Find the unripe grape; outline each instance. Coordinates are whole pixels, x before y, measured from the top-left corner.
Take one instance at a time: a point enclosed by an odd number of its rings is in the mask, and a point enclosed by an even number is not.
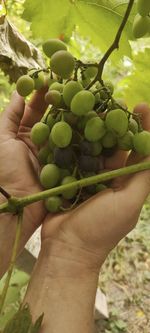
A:
[[[117,142],[117,140],[113,133],[111,132],[106,132],[106,133],[102,139],[102,144],[104,148],[110,148],[115,146]]]
[[[124,135],[125,135],[126,131],[127,133],[128,127],[128,119],[127,115],[123,110],[119,109],[115,109],[107,113],[105,123],[108,130],[115,134],[115,135],[120,137]]]
[[[53,126],[51,133],[51,136],[53,141],[56,146],[60,148],[64,148],[68,146],[70,144],[72,137],[72,130],[70,126],[66,122],[62,121],[61,121],[57,123]]]
[[[71,102],[71,111],[78,116],[82,116],[86,114],[90,111],[92,111],[93,108],[95,104],[95,98],[93,94],[89,91],[84,90],[77,93],[73,98]]]
[[[46,56],[50,58],[51,58],[52,55],[58,51],[63,50],[67,50],[67,46],[62,41],[58,39],[51,39],[47,41],[43,44],[43,50]]]
[[[39,123],[36,123],[33,127],[31,131],[31,139],[33,143],[37,145],[41,145],[45,143],[49,136],[49,127],[45,124],[41,122],[37,122]]]
[[[98,72],[98,68],[93,66],[89,66],[91,67],[87,67],[84,72],[85,77],[88,78],[92,78],[96,76]]]
[[[59,91],[55,90],[51,90],[47,92],[45,96],[45,99],[46,103],[52,105],[56,107],[60,106],[61,102],[61,95]]]
[[[150,12],[150,0],[137,0],[137,9],[138,13],[142,16],[147,16]]]
[[[70,171],[67,169],[65,169],[59,168],[60,172],[60,180],[64,180],[62,179],[68,176],[70,176]]]
[[[132,118],[132,120],[130,117],[129,124],[129,130],[134,134],[138,132],[139,128],[138,124],[136,120]]]
[[[64,86],[62,83],[57,82],[53,82],[50,86],[49,90],[56,90],[60,92],[61,94],[63,92]]]
[[[145,131],[139,132],[141,133],[136,133],[133,138],[133,143],[135,151],[141,155],[145,156],[149,156],[150,154],[150,132],[143,130]]]
[[[70,106],[71,102],[73,98],[79,91],[83,90],[83,88],[81,84],[82,83],[80,83],[76,81],[70,81],[64,86],[63,93],[63,97],[64,101],[67,106]]]
[[[51,69],[54,73],[58,75],[64,79],[66,79],[70,77],[75,67],[75,61],[73,56],[67,51],[59,51],[55,53],[54,53],[52,57],[51,58],[50,63]]]
[[[52,114],[49,114],[46,120],[46,121],[47,126],[48,124],[50,131],[56,122],[56,119],[54,118]]]
[[[133,140],[134,134],[130,131],[128,131],[123,137],[119,138],[118,139],[118,147],[122,150],[128,151],[133,149]]]
[[[96,104],[100,103],[101,99],[100,98],[100,93],[99,92],[95,94],[95,104]]]
[[[101,154],[102,150],[102,145],[100,141],[96,141],[98,142],[92,142],[92,156],[99,156]]]
[[[69,199],[67,200],[74,198],[76,195],[78,190],[78,186],[76,186],[71,189],[66,190],[62,192],[62,196],[66,199]],[[67,176],[62,180],[61,185],[66,185],[73,182],[77,181],[77,179],[73,176]]]
[[[24,97],[29,95],[34,89],[34,80],[28,75],[24,75],[22,76],[17,80],[16,87],[17,91],[19,95]]]
[[[43,147],[39,150],[38,155],[38,159],[41,165],[42,164],[46,164],[47,163],[47,159],[50,152],[50,150],[48,146],[44,146],[46,147]]]
[[[111,95],[113,94],[114,90],[114,86],[111,81],[105,81],[105,86],[108,90]]]
[[[34,86],[35,90],[39,90],[45,86],[45,76],[43,72],[38,72],[40,73],[34,73],[36,74],[32,76],[34,77],[32,77],[34,81]]]
[[[73,152],[71,148],[72,147],[60,148],[56,147],[54,151],[54,161],[57,166],[61,168],[68,168],[72,165],[73,161]]]
[[[55,213],[59,212],[63,202],[62,203],[62,199],[58,196],[53,196],[45,200],[45,206],[47,210],[51,213]]]
[[[84,140],[80,143],[79,149],[80,148],[81,153],[83,153],[85,155],[92,155],[92,143],[88,141]]]
[[[102,138],[105,134],[106,131],[104,121],[98,117],[95,117],[91,119],[86,123],[86,126],[84,132],[85,137],[88,141],[93,142],[97,141]]]
[[[48,165],[44,166],[40,174],[40,180],[41,184],[45,189],[49,189],[55,186],[56,186],[60,179],[60,172],[58,167],[54,164],[46,164]]]
[[[142,17],[141,15],[137,14],[135,17],[133,24],[133,34],[135,38],[140,38],[146,35],[150,30],[150,19],[147,15],[147,17]]]

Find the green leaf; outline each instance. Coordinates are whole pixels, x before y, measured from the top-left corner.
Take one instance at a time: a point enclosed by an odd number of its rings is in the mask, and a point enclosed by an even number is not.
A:
[[[43,0],[42,2],[39,0],[26,0],[24,6],[25,9],[23,14],[23,18],[32,22],[31,27],[34,36],[43,38],[44,40],[50,38],[58,38],[61,36],[70,36],[75,27],[78,27],[80,33],[83,37],[90,38],[93,44],[101,49],[101,51],[105,52],[112,42],[114,38],[123,16],[127,7],[128,1],[120,0],[110,1],[112,0],[77,0],[73,1],[69,0]],[[124,31],[120,45],[120,50],[115,52],[115,57],[126,55],[131,56],[130,46],[128,40],[131,36],[131,29],[132,15],[128,22]]]
[[[122,91],[121,94],[124,99],[129,107],[132,109],[135,105],[139,103],[144,102],[150,103],[150,68],[149,64],[150,60],[150,48],[147,48],[143,51],[141,51],[137,54],[133,56],[133,65],[131,73],[124,79],[119,84]]]
[[[27,305],[25,305],[22,309],[17,312],[17,313],[10,321],[6,326],[3,333],[28,333],[28,331],[32,323],[32,318],[30,313],[29,306]]]

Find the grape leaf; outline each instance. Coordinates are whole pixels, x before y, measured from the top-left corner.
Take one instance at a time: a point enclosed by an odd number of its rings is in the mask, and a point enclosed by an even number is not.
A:
[[[99,47],[104,52],[112,42],[127,7],[128,1],[126,0],[114,0],[116,1],[108,0],[62,0],[43,0],[42,2],[39,0],[26,0],[24,4],[24,9],[23,18],[31,22],[31,29],[35,37],[40,37],[44,40],[52,37],[57,38],[63,36],[70,37],[75,27],[78,27],[79,31],[83,37],[89,37],[95,45]],[[117,58],[123,55],[131,56],[131,51],[128,39],[132,38],[131,29],[132,19],[133,21],[134,10],[124,30],[120,46],[120,50],[115,52],[117,57]]]
[[[17,30],[13,24],[5,17],[0,18],[0,37],[1,35],[0,42],[0,68],[4,71],[5,75],[9,75],[11,82],[15,82],[20,76],[26,73],[28,69],[33,68],[39,68],[44,67],[44,61],[38,49],[24,38]]]
[[[130,108],[132,108],[137,104],[143,102],[145,102],[150,103],[150,68],[149,64],[150,58],[150,48],[146,48],[144,51],[141,51],[137,54],[133,56],[133,65],[131,73],[124,79],[120,82],[120,86],[122,91],[121,94],[122,96],[125,100]]]

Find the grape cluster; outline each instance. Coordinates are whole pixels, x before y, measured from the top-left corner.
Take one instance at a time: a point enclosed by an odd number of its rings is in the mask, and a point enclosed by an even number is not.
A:
[[[144,36],[149,34],[150,32],[150,15],[149,17],[150,11],[150,0],[137,0],[137,12],[138,12],[134,19],[133,26],[133,34],[135,38],[139,38],[144,37]]]
[[[49,87],[48,91],[45,95],[45,100],[49,107],[41,121],[36,123],[31,130],[31,139],[34,144],[38,146],[38,158],[41,166],[40,179],[40,183],[44,189],[50,189],[57,186],[69,184],[75,182],[80,179],[98,174],[101,168],[100,160],[115,153],[117,149],[128,151],[133,150],[144,156],[150,155],[150,133],[146,131],[142,130],[140,120],[137,114],[133,116],[127,109],[126,105],[120,101],[114,100],[113,95],[114,88],[111,82],[105,82],[101,84],[98,79],[98,68],[96,64],[84,64],[80,61],[76,60],[67,50],[66,45],[61,41],[52,38],[43,45],[43,50],[46,56],[50,58],[50,64],[49,77],[46,77],[46,83]],[[63,190],[61,195],[48,198],[45,203],[47,210],[53,213],[66,209],[70,209],[75,203],[84,201],[92,195],[97,193],[107,188],[107,184],[98,184],[85,187],[81,192],[76,184],[72,189]],[[41,71],[35,71],[19,78],[17,85],[17,91],[22,96],[26,96],[34,89],[39,89],[45,85],[45,73]],[[95,77],[97,78],[96,83],[90,84]]]

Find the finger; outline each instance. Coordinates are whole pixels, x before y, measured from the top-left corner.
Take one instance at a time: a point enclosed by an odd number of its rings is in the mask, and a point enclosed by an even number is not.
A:
[[[143,103],[141,104],[140,104],[135,107],[133,112],[139,115],[139,118],[142,126],[144,130],[150,131],[150,108],[147,104]],[[127,165],[131,165],[140,162],[143,158],[140,156],[135,152],[131,152],[127,161]]]
[[[30,102],[26,105],[24,115],[21,124],[21,126],[31,128],[36,122],[40,121],[42,117],[48,106],[45,101],[45,94],[47,90],[47,88],[44,88],[39,91],[35,92],[35,93],[33,96],[33,97]]]
[[[11,99],[10,103],[6,109],[5,112],[3,112],[0,122],[0,130],[1,134],[7,135],[10,137],[16,137],[21,122],[22,116],[23,118],[25,104],[23,98],[16,92],[14,92]]]

